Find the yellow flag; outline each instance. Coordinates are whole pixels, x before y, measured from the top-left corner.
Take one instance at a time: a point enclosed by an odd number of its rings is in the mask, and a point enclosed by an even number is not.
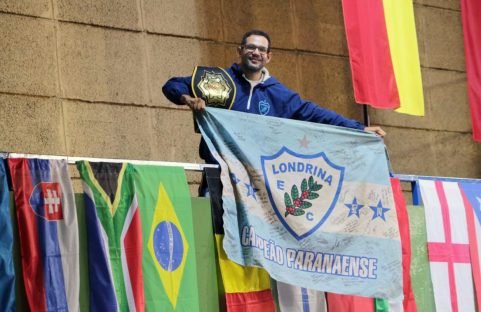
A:
[[[383,0],[384,12],[386,23],[392,61],[400,99],[400,106],[396,112],[419,116],[424,116],[424,103],[422,83],[416,32],[412,0]]]
[[[222,243],[223,235],[216,233],[215,238],[219,257],[218,257],[224,289],[226,293],[238,293],[255,292],[263,290],[270,289],[270,279],[268,274],[264,269],[253,267],[244,267],[228,259],[228,258],[223,248]]]

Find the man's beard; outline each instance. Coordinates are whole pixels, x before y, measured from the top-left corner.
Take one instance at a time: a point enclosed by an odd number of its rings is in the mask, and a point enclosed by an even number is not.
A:
[[[244,71],[245,70],[252,72],[256,72],[262,70],[262,69],[264,66],[262,59],[256,59],[257,63],[258,64],[253,64],[250,59],[249,57],[246,57],[243,62]]]

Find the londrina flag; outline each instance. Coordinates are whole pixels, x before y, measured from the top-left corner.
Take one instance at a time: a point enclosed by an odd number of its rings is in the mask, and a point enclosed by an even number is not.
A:
[[[134,170],[134,183],[140,209],[140,214],[142,222],[142,263],[145,291],[145,303],[147,311],[199,311],[199,300],[197,286],[197,270],[196,265],[191,200],[187,182],[183,168],[135,165]]]
[[[223,189],[224,224],[225,234],[223,246],[229,258],[240,265],[264,267],[274,280],[316,290],[392,299],[402,299],[401,245],[384,144],[379,137],[360,131],[306,122],[207,108],[205,112],[196,116],[202,133],[213,155],[220,164]]]
[[[376,108],[389,109],[396,109],[397,112],[420,116],[424,116],[424,104],[421,75],[412,1],[388,0],[368,0],[364,1],[352,0],[343,0],[342,3],[351,68],[355,99],[357,103],[368,104]]]
[[[246,311],[253,312],[275,312],[275,304],[271,289],[271,282],[268,274],[263,268],[249,267],[242,266],[228,259],[223,247],[222,243],[224,235],[223,217],[224,211],[222,205],[222,185],[220,179],[220,170],[217,168],[206,168],[204,169],[209,191],[213,220],[213,226],[215,235],[216,251],[218,258],[218,263],[225,295],[226,307],[228,312]]]
[[[31,311],[79,311],[80,282],[79,271],[79,241],[75,202],[66,160],[53,160],[10,158],[8,162],[11,174],[18,224],[21,252],[21,259],[25,289]]]
[[[90,311],[144,311],[144,286],[142,276],[142,232],[139,209],[133,181],[133,166],[128,164],[100,163],[81,161],[76,164],[83,182],[88,244],[90,303]]]
[[[5,311],[15,311],[15,276],[12,253],[13,247],[13,237],[10,213],[10,199],[4,160],[0,156],[0,306]]]
[[[462,193],[457,182],[437,180],[419,180],[419,185],[423,202],[425,207],[428,245],[428,252],[436,309],[446,311],[475,311],[475,303],[472,270],[470,256],[468,232],[468,226],[465,207]]]

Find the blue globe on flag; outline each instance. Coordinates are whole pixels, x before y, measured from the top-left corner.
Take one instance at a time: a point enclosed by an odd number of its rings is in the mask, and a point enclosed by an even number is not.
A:
[[[184,253],[184,247],[181,233],[174,223],[167,221],[162,221],[156,226],[153,237],[153,243],[156,259],[163,269],[169,272],[175,271],[180,265],[183,259]]]

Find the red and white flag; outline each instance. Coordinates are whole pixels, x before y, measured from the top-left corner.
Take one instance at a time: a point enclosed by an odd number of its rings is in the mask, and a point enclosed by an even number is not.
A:
[[[463,191],[463,197],[465,205],[468,224],[468,230],[470,245],[470,255],[474,280],[476,298],[478,307],[481,307],[481,259],[479,255],[481,250],[481,183],[460,182],[460,186]]]
[[[457,182],[446,182],[438,180],[420,180],[419,184],[426,214],[426,222],[428,246],[428,252],[436,307],[437,311],[475,311],[475,303],[472,271],[470,258],[468,233],[465,207],[461,190]]]

